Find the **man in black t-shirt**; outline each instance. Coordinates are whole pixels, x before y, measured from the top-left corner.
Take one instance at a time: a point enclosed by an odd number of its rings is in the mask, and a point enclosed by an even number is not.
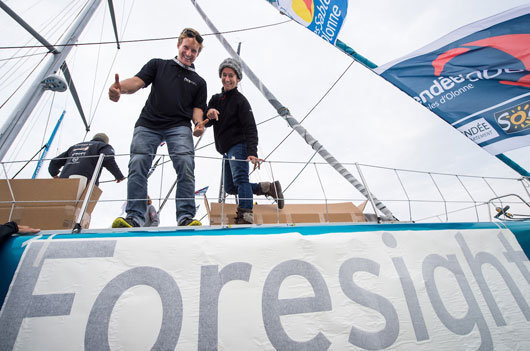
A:
[[[170,157],[177,174],[176,204],[178,225],[202,225],[194,217],[196,212],[194,196],[195,187],[194,168],[194,149],[191,128],[191,121],[197,126],[192,134],[198,137],[204,132],[203,113],[206,107],[206,81],[195,72],[193,63],[201,51],[203,39],[197,31],[186,27],[178,38],[178,56],[170,60],[152,59],[133,77],[120,81],[117,73],[114,82],[109,89],[109,99],[117,103],[122,94],[132,94],[145,87],[151,85],[151,91],[136,123],[131,144],[128,181],[126,218],[118,217],[112,224],[113,228],[126,227],[139,227],[144,224],[147,201],[147,175],[158,147],[162,141],[166,141]]]
[[[68,178],[73,175],[81,175],[87,178],[88,182],[92,177],[100,154],[106,154],[102,165],[114,176],[117,183],[125,179],[114,158],[114,150],[110,144],[108,144],[109,140],[108,136],[103,133],[98,133],[89,141],[83,142],[73,145],[66,151],[62,153],[50,161],[48,170],[51,176],[55,178]],[[96,178],[96,185],[99,184],[100,171]]]

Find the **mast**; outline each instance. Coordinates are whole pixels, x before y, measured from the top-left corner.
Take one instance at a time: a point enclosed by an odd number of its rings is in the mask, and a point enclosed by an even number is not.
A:
[[[191,1],[203,19],[210,28],[217,38],[232,57],[240,62],[245,73],[253,83],[260,91],[269,102],[286,121],[292,129],[293,129],[325,160],[363,195],[367,199],[372,200],[377,208],[389,219],[395,219],[390,210],[372,194],[367,190],[365,186],[361,183],[336,159],[326,150],[322,144],[317,140],[292,116],[287,108],[279,102],[263,83],[246,64],[231,46],[224,37],[210,20],[202,9],[195,0]]]
[[[54,55],[31,86],[10,116],[4,124],[0,132],[0,161],[3,160],[10,147],[26,122],[29,116],[45,91],[41,83],[45,77],[55,73],[60,69],[73,46],[77,41],[80,34],[84,29],[97,8],[100,4],[102,0],[91,0],[67,34],[64,40],[59,44],[60,52],[56,48],[54,52],[48,47]],[[0,0],[1,7],[5,10],[6,6]],[[11,15],[9,11],[6,12]],[[14,16],[14,19],[18,21]]]

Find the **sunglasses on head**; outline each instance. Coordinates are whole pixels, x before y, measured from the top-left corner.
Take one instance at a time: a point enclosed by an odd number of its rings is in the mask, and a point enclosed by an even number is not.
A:
[[[203,39],[202,37],[199,33],[194,31],[190,29],[185,29],[183,32],[186,36],[191,38],[195,38],[200,45],[203,41]]]

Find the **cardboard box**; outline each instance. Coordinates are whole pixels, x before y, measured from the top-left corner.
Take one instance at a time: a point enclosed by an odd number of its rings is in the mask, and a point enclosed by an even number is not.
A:
[[[362,211],[364,204],[361,208],[356,206],[351,202],[344,202],[342,203],[328,203],[326,209],[326,204],[286,204],[283,209],[279,210],[276,204],[266,205],[255,204],[253,208],[254,218],[254,224],[299,223],[360,222],[366,222]],[[205,204],[210,222],[210,225],[231,224],[235,223],[237,204],[208,203],[205,197]]]
[[[80,212],[85,195],[84,184],[80,184],[80,179],[70,178],[72,179],[15,179],[8,182],[0,179],[0,223],[14,221],[21,224],[44,230],[55,229],[72,229]],[[81,224],[82,228],[88,228],[90,223],[90,216],[102,192],[99,188],[95,186]]]

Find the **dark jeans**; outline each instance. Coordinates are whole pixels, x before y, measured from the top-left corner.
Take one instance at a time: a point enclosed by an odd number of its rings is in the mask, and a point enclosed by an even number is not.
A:
[[[253,194],[256,194],[259,186],[257,183],[249,183],[249,164],[246,160],[248,156],[245,144],[236,144],[229,149],[227,153],[223,155],[224,159],[224,187],[227,194],[238,195],[239,201],[239,207],[243,208],[252,209],[253,207]]]
[[[191,129],[187,126],[174,127],[166,130],[155,130],[139,126],[135,128],[131,148],[131,157],[129,162],[128,189],[128,198],[126,211],[128,217],[132,217],[141,227],[144,223],[147,204],[147,175],[158,147],[162,141],[166,141],[170,157],[177,174],[176,202],[177,222],[181,223],[185,218],[194,218],[196,211],[195,205],[194,150]]]

